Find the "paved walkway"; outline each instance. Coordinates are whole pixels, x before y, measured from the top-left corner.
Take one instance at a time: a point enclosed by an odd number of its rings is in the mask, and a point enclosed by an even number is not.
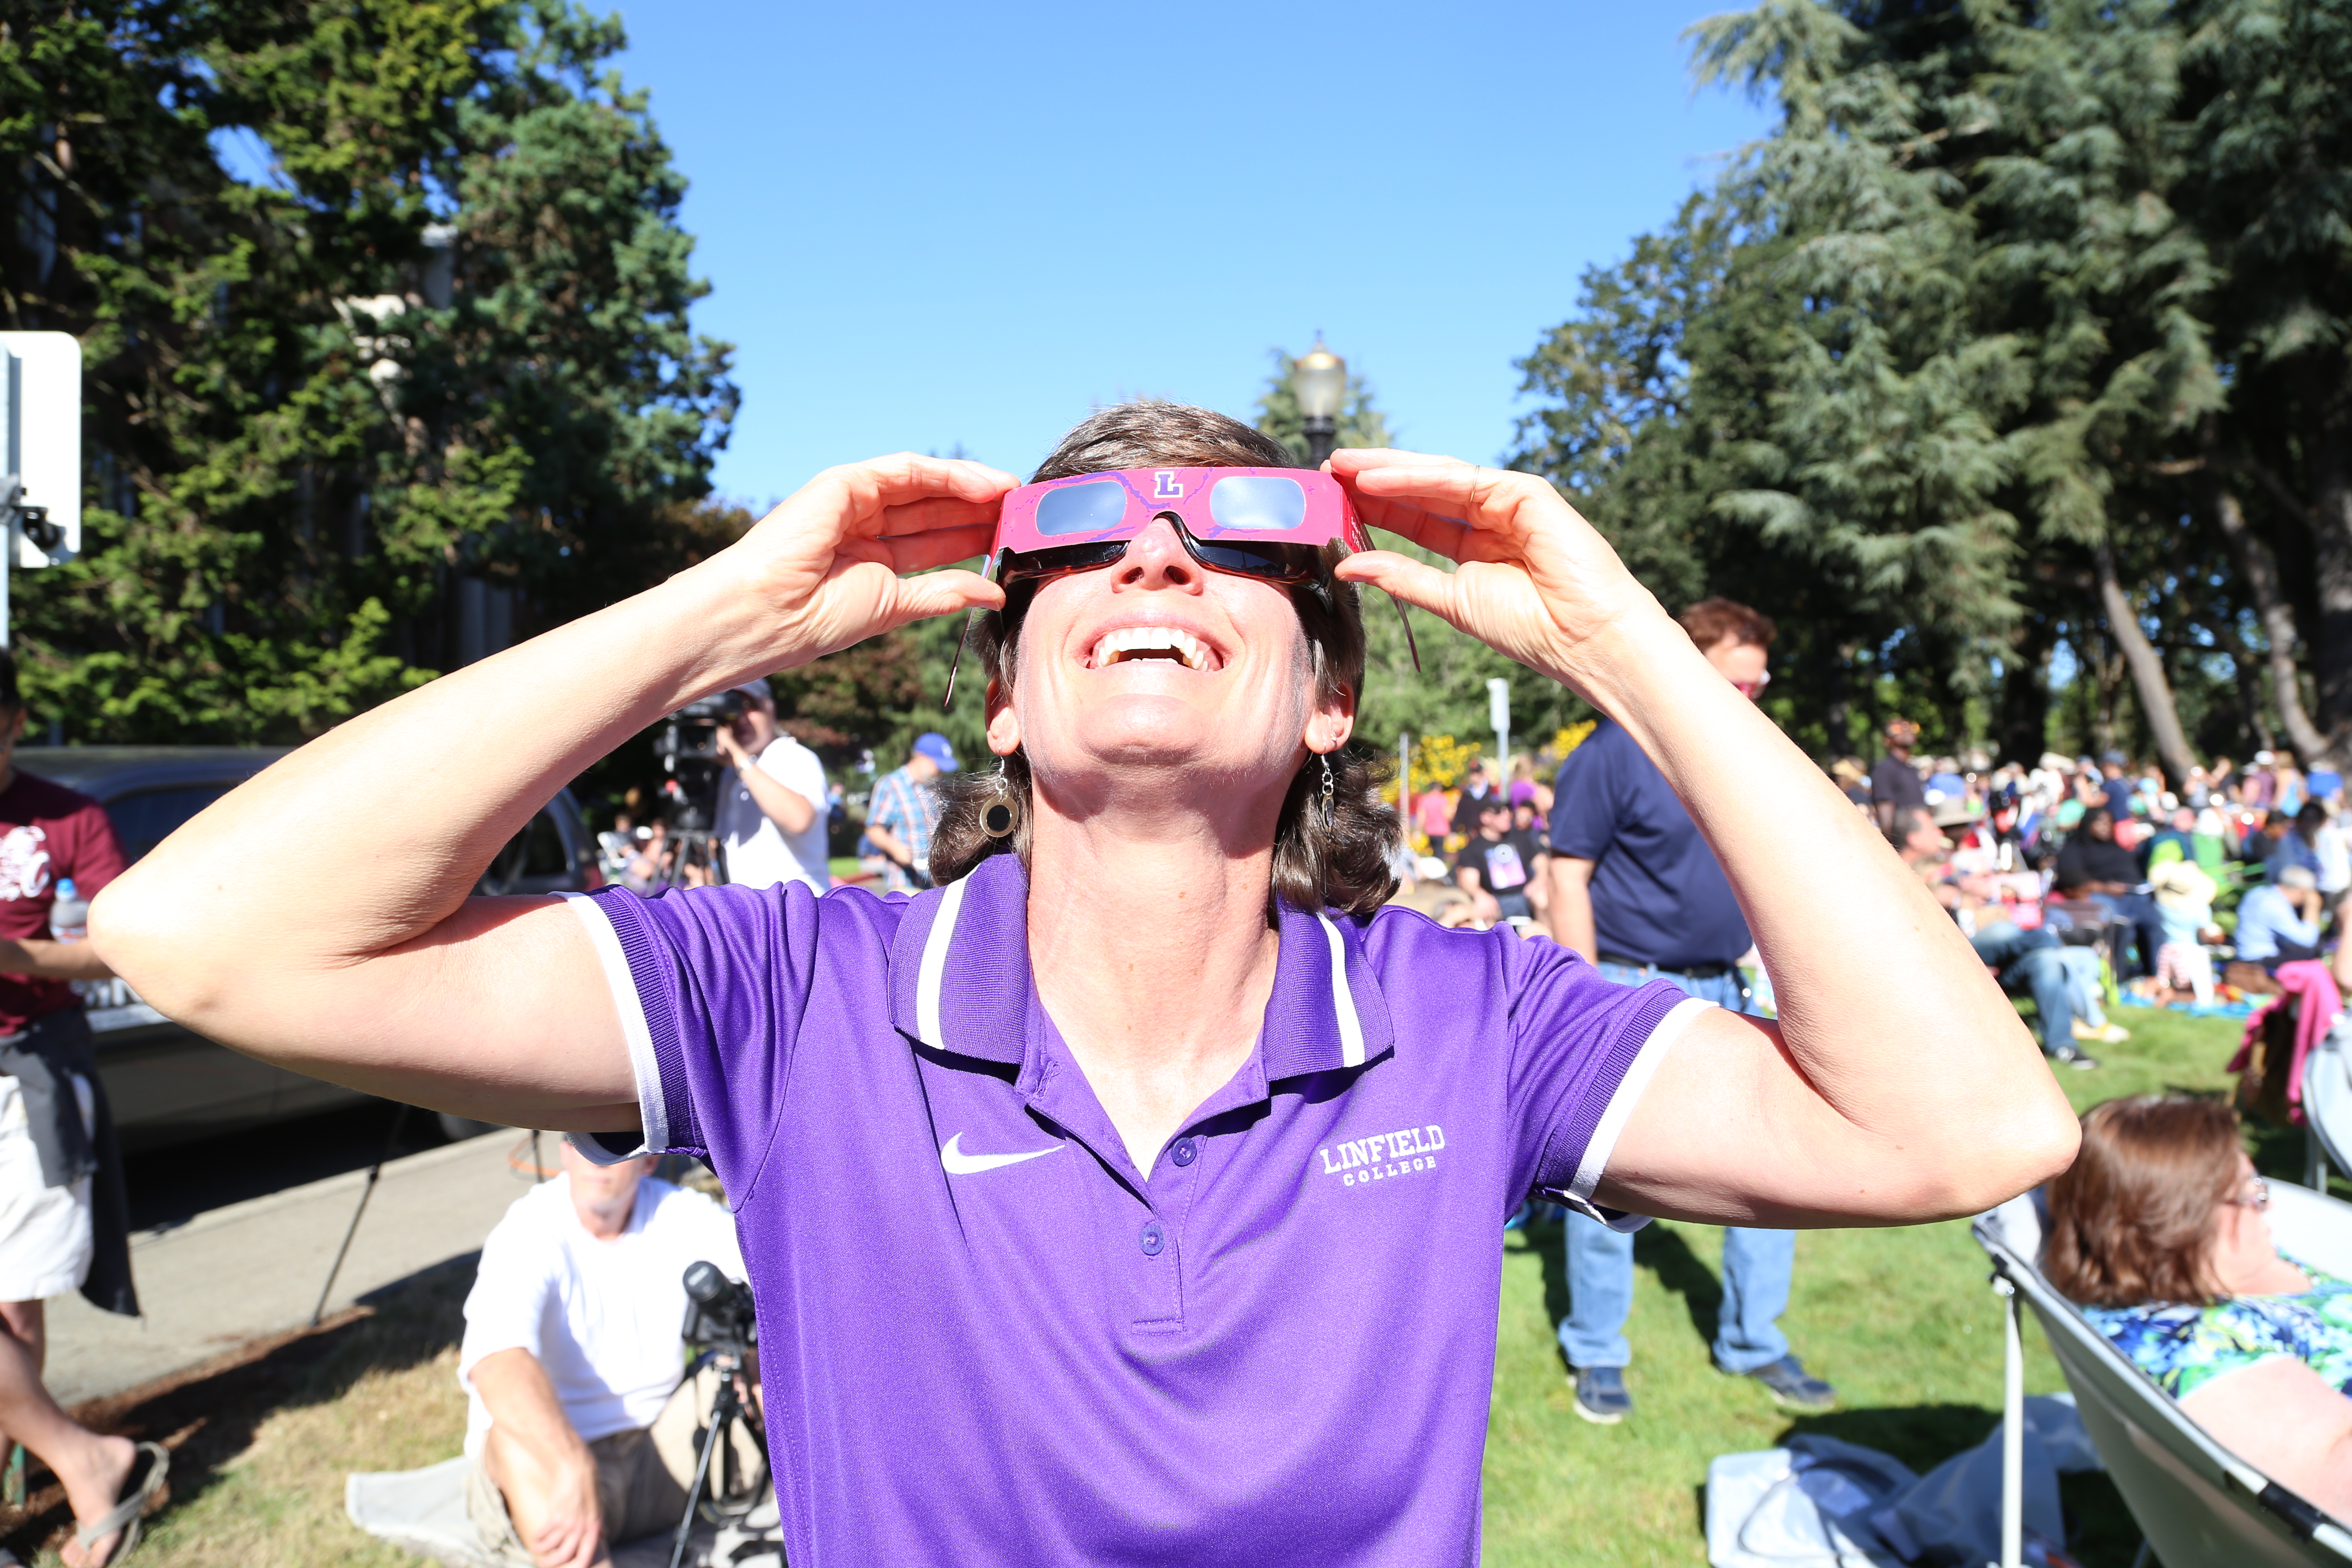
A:
[[[367,1172],[358,1171],[199,1215],[184,1224],[132,1236],[132,1263],[145,1319],[132,1320],[101,1312],[74,1294],[50,1300],[47,1384],[63,1405],[114,1394],[217,1355],[256,1337],[307,1324],[364,1185]],[[326,1307],[332,1313],[365,1294],[443,1261],[473,1252],[530,1181],[528,1145],[518,1162],[509,1163],[521,1134],[503,1130],[387,1163]],[[559,1134],[541,1139],[542,1158],[555,1164]]]

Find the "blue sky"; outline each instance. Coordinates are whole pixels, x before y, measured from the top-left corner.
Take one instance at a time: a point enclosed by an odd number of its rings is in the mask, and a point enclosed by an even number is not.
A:
[[[744,405],[716,478],[722,492],[756,502],[782,496],[824,465],[895,449],[952,449],[1024,473],[1095,404],[1150,393],[1249,416],[1276,345],[1301,353],[1318,330],[1365,375],[1406,445],[1490,461],[1508,445],[1519,403],[1512,362],[1571,310],[1583,267],[1614,258],[1768,120],[1736,94],[1690,91],[1681,28],[1721,5],[1559,0],[1549,5],[827,5],[637,0],[621,6],[632,45],[621,64],[630,85],[651,89],[653,113],[692,185],[683,216],[713,294],[696,308],[698,330],[734,343]]]

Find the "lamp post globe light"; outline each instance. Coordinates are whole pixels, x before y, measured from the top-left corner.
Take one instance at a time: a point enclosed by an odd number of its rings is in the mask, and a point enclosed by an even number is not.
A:
[[[1302,424],[1308,449],[1308,464],[1318,468],[1329,456],[1336,443],[1337,419],[1345,401],[1347,375],[1345,361],[1329,351],[1318,333],[1313,348],[1295,363],[1293,380],[1294,391],[1303,417]]]

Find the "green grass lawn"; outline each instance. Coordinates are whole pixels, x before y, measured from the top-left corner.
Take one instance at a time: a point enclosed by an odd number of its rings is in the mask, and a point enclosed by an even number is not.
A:
[[[1989,1288],[1987,1265],[1962,1222],[1891,1230],[1801,1233],[1792,1297],[1783,1325],[1806,1365],[1839,1386],[1843,1408],[1825,1417],[1790,1417],[1755,1385],[1712,1371],[1708,1353],[1720,1297],[1720,1229],[1660,1221],[1637,1237],[1633,1364],[1626,1376],[1638,1408],[1622,1426],[1598,1428],[1577,1418],[1552,1327],[1567,1307],[1559,1231],[1508,1237],[1486,1474],[1486,1562],[1494,1564],[1703,1564],[1703,1481],[1715,1455],[1772,1447],[1794,1431],[1818,1431],[1886,1450],[1920,1470],[1982,1439],[1998,1422],[2002,1366],[2000,1304]],[[2114,1015],[2134,1038],[2096,1048],[2104,1066],[2093,1072],[2062,1071],[2061,1083],[2078,1110],[2111,1097],[2172,1088],[2220,1090],[2242,1022],[2126,1007]],[[2081,1526],[2083,1560],[2089,1568],[2127,1568],[2139,1536],[2104,1476],[2069,1479],[2065,1496]],[[2273,1178],[2300,1179],[2303,1134],[2280,1131],[2255,1139],[2256,1160]],[[2064,1381],[2028,1317],[2027,1390],[2061,1392]]]
[[[1719,1299],[1719,1230],[1661,1222],[1639,1237],[1630,1384],[1639,1407],[1624,1426],[1599,1429],[1577,1419],[1551,1326],[1565,1309],[1559,1231],[1507,1237],[1486,1480],[1486,1562],[1494,1564],[1703,1564],[1702,1484],[1713,1456],[1772,1446],[1795,1430],[1817,1430],[1891,1451],[1920,1470],[1981,1439],[1997,1422],[2001,1371],[2000,1316],[1982,1258],[1959,1223],[1896,1230],[1807,1233],[1799,1237],[1794,1294],[1784,1325],[1806,1363],[1841,1388],[1844,1407],[1829,1416],[1790,1419],[1756,1385],[1713,1373],[1706,1355]],[[420,1561],[366,1540],[341,1517],[342,1479],[347,1470],[418,1466],[457,1452],[464,1410],[453,1376],[466,1271],[442,1268],[403,1289],[374,1311],[166,1392],[108,1402],[83,1414],[101,1426],[173,1445],[173,1504],[157,1520],[140,1563],[191,1568],[303,1568],[320,1563],[392,1565]],[[2240,1024],[2128,1008],[2116,1015],[2135,1038],[2102,1050],[2100,1070],[2061,1075],[2074,1104],[2168,1087],[2219,1090]],[[2084,1562],[2093,1568],[2126,1568],[2139,1537],[2104,1476],[2067,1481]],[[53,1486],[25,1514],[0,1509],[0,1542],[49,1564],[68,1519]],[[2258,1137],[2256,1161],[2273,1177],[2295,1178],[2303,1156],[2300,1132]],[[2028,1389],[2054,1393],[2063,1383],[2028,1319]]]

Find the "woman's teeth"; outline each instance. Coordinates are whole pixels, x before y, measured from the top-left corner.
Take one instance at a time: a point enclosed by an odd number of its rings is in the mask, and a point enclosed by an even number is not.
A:
[[[1165,626],[1139,626],[1118,629],[1103,637],[1096,646],[1092,667],[1101,668],[1131,658],[1174,658],[1192,670],[1205,670],[1209,668],[1210,653],[1205,644],[1183,631]]]

